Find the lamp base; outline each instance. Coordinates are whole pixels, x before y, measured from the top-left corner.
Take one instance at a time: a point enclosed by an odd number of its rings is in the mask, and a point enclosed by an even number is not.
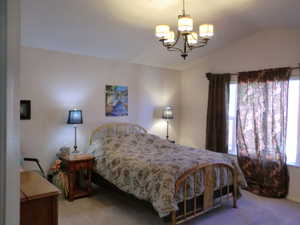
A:
[[[77,150],[77,146],[74,146],[74,151],[73,149],[72,154],[76,154],[81,153],[79,152],[81,151]]]

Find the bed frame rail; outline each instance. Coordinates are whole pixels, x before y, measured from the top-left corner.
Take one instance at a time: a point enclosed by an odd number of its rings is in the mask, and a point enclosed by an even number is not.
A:
[[[175,187],[175,196],[183,187],[183,210],[179,211],[173,211],[171,217],[172,215],[172,225],[180,224],[200,215],[205,213],[211,210],[221,206],[224,198],[228,200],[231,196],[233,199],[233,207],[236,208],[237,206],[237,177],[235,169],[231,166],[226,164],[218,163],[217,164],[211,163],[206,163],[208,164],[203,164],[190,169],[180,176],[176,182]],[[231,172],[233,185],[228,183],[224,185],[225,182],[219,185],[218,190],[214,190],[214,181],[213,174],[215,168],[226,170],[227,176]],[[200,180],[200,176],[196,176],[202,172],[203,176],[202,181],[204,181],[204,189],[203,198],[199,201],[199,197],[196,191],[197,189],[196,185],[201,183],[196,182],[198,177]],[[193,178],[194,182],[193,183],[194,187],[193,188],[194,190],[192,199],[187,197],[188,186],[188,182],[187,182],[189,178]],[[214,193],[220,193],[217,195]]]

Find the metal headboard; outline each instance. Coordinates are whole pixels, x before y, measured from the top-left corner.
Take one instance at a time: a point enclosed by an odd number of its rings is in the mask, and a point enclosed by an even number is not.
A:
[[[89,144],[91,145],[95,140],[106,137],[111,136],[123,135],[137,133],[147,133],[147,130],[144,128],[136,124],[126,123],[107,123],[95,129],[92,133],[89,140]]]

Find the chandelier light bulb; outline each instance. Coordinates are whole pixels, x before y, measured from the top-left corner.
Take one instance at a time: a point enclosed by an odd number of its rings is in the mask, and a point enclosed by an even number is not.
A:
[[[193,20],[190,16],[186,15],[184,16],[180,15],[179,17],[178,15],[178,29],[179,31],[184,33],[187,32],[191,32],[193,29]]]
[[[188,35],[187,36],[189,46],[190,45],[194,45],[198,43],[198,34],[196,32],[192,32]]]
[[[199,26],[199,36],[203,38],[209,38],[213,36],[214,34],[214,26],[211,24],[203,24]]]
[[[170,27],[167,25],[157,25],[156,28],[156,37],[160,38],[161,39],[165,39],[165,38],[168,34],[170,31]]]

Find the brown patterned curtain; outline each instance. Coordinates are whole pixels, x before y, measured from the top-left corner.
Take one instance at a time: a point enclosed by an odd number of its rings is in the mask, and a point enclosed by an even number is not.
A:
[[[209,81],[209,90],[208,103],[207,116],[206,139],[206,149],[212,150],[217,152],[228,153],[228,122],[229,100],[229,92],[230,74],[214,74],[208,73],[207,77]]]
[[[288,194],[289,177],[286,162],[285,146],[286,142],[287,124],[288,93],[289,79],[291,72],[291,68],[281,68],[277,69],[271,69],[259,71],[247,72],[239,73],[238,80],[237,117],[237,147],[239,164],[245,175],[250,191],[257,194],[269,197],[284,197]]]

